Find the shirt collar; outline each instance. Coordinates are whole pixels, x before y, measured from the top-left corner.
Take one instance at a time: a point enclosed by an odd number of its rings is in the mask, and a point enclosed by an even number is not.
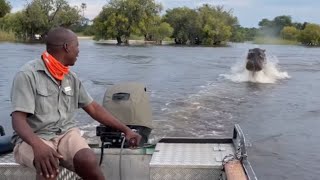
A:
[[[35,70],[38,71],[44,71],[46,74],[48,76],[52,79],[56,81],[47,69],[41,57],[40,59],[36,60]],[[65,74],[65,77],[63,81],[67,78],[69,77],[70,72],[70,70],[68,74]]]

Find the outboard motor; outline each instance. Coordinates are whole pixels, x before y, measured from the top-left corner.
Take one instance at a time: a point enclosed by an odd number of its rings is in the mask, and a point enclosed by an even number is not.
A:
[[[104,96],[103,103],[103,107],[119,120],[130,128],[135,131],[142,136],[140,146],[148,142],[148,138],[151,132],[152,128],[152,110],[150,104],[148,95],[146,91],[146,87],[141,83],[132,82],[128,83],[123,83],[114,85],[108,88]],[[120,148],[123,140],[123,135],[120,131],[116,130],[109,126],[99,125],[96,129],[96,133],[100,138],[103,144],[107,145],[109,147]],[[128,142],[125,142],[124,147],[128,147]]]

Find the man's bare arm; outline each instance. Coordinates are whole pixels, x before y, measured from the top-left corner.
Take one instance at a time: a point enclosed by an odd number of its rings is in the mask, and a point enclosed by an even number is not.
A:
[[[127,127],[127,126],[120,122],[111,114],[107,111],[100,105],[96,102],[94,101],[87,106],[83,108],[92,118],[96,120],[102,124],[110,126],[121,131],[125,133],[131,130]]]
[[[23,141],[30,145],[31,147],[35,147],[38,145],[36,144],[42,143],[41,139],[34,133],[29,125],[26,120],[27,116],[27,113],[16,111],[12,113],[12,126],[15,131]]]
[[[133,147],[137,146],[140,142],[141,138],[141,136],[135,133],[129,128],[124,124],[119,121],[111,114],[100,105],[96,102],[94,101],[91,103],[83,108],[91,117],[101,123],[101,124],[110,126],[119,130],[125,133],[126,137],[129,141],[130,143]]]

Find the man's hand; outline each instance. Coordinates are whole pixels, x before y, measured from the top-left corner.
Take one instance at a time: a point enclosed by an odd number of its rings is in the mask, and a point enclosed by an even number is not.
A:
[[[113,116],[111,116],[113,115],[104,109],[104,108],[94,101],[92,103],[83,108],[92,118],[96,120],[102,124],[110,126],[121,131],[121,132],[125,133],[126,138],[129,142],[130,147],[136,148],[134,147],[136,147],[140,144],[141,136],[130,129],[124,124],[122,123]]]
[[[135,148],[139,146],[140,142],[142,137],[138,134],[134,132],[130,129],[126,132],[125,131],[125,136],[126,138],[129,142],[129,146],[133,148]]]
[[[57,176],[58,175],[59,167],[59,159],[60,159],[64,158],[53,149],[49,146],[42,142],[33,147],[34,155],[34,164],[38,174],[39,174],[46,178],[53,178]]]

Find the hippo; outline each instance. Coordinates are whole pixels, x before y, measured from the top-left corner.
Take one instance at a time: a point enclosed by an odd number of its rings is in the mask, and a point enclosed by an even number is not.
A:
[[[255,49],[249,49],[247,57],[246,68],[249,71],[255,72],[260,71],[262,70],[266,62],[266,57],[265,50],[263,49],[257,48],[253,48]]]

